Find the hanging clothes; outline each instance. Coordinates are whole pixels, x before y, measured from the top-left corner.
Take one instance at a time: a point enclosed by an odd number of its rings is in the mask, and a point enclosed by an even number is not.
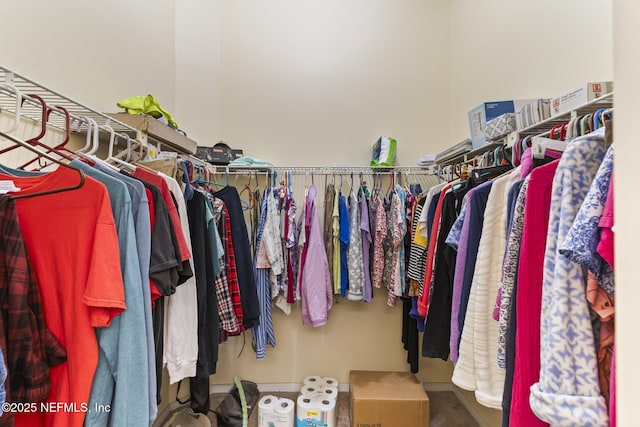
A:
[[[452,296],[451,330],[450,341],[450,360],[457,362],[459,358],[459,347],[463,329],[465,324],[468,304],[472,281],[476,263],[484,219],[484,215],[487,205],[488,198],[494,181],[488,181],[471,190],[468,194],[468,205],[461,233],[459,246],[456,258],[456,266]]]
[[[360,203],[355,193],[352,188],[349,197],[349,241],[347,256],[349,281],[348,299],[354,301],[362,301],[364,298],[364,289],[365,283],[361,229]]]
[[[299,293],[296,279],[298,276],[298,254],[295,243],[297,232],[296,216],[297,204],[291,192],[289,192],[287,201],[286,216],[287,225],[284,244],[286,249],[285,259],[287,260],[287,270],[286,274],[288,279],[287,283],[286,298],[287,303],[292,304],[297,300],[299,300]]]
[[[151,224],[149,202],[144,185],[139,181],[115,171],[99,163],[93,166],[98,170],[123,182],[127,187],[131,200],[131,205],[134,222],[135,234],[142,286],[146,334],[147,338],[147,349],[149,372],[149,418],[152,422],[157,416],[157,386],[155,361],[156,357],[155,352],[151,299],[151,288],[150,279],[152,248]],[[172,260],[171,264],[177,267],[177,260]]]
[[[334,249],[333,240],[333,221],[334,207],[336,192],[334,184],[330,183],[325,186],[324,211],[324,222],[323,220],[324,231],[323,235],[327,258],[329,261],[329,271],[333,282],[334,275],[333,270],[333,253]]]
[[[106,188],[94,179],[87,177],[83,186],[76,190],[28,198],[19,199],[16,206],[26,248],[38,281],[38,287],[43,303],[45,323],[67,351],[67,361],[51,368],[50,375],[52,391],[45,401],[88,402],[93,378],[98,361],[98,347],[94,327],[106,327],[125,309],[124,294],[116,229]],[[72,186],[78,183],[78,172],[62,167],[50,173],[34,177],[13,177],[2,174],[2,179],[11,180],[25,194]],[[70,427],[83,425],[85,414],[81,412],[20,413],[15,416],[17,426],[38,426],[53,422]],[[48,221],[42,221],[41,214],[47,212]],[[61,234],[60,230],[74,230]]]
[[[212,259],[213,247],[216,243],[211,241],[207,228],[207,209],[204,195],[195,191],[192,198],[187,204],[187,210],[194,261],[197,292],[198,328],[198,362],[196,376],[200,378],[207,378],[211,375],[215,374],[218,357],[219,323],[218,301],[215,287],[211,286],[215,281]]]
[[[322,232],[316,207],[316,197],[317,191],[315,186],[311,185],[308,192],[306,203],[307,214],[310,219],[309,226],[309,238],[306,243],[307,249],[307,259],[301,278],[302,308],[303,324],[315,327],[325,326],[333,304],[331,280],[329,276],[328,263],[323,245]]]
[[[253,269],[253,264],[245,222],[239,195],[235,187],[228,186],[213,194],[216,198],[222,199],[229,212],[229,217],[231,221],[231,231],[235,256],[236,268],[240,290],[245,329],[253,328],[259,321],[259,306],[255,281],[252,273]]]
[[[487,204],[469,298],[465,323],[460,344],[459,358],[454,370],[452,381],[458,386],[475,392],[476,398],[482,405],[501,410],[504,381],[504,372],[497,367],[498,324],[491,318],[502,269],[502,262],[506,244],[506,199],[509,191],[514,182],[520,179],[520,170],[516,168],[507,174],[495,180],[491,188]]]
[[[361,217],[360,224],[360,228],[362,243],[362,259],[364,278],[364,302],[371,302],[373,296],[371,276],[370,260],[371,252],[371,244],[372,244],[367,196],[368,191],[365,187],[361,187],[358,195],[360,206],[360,211]]]
[[[339,211],[340,233],[339,237],[340,241],[340,253],[341,271],[340,276],[341,280],[340,293],[341,297],[346,297],[349,286],[348,252],[348,249],[350,237],[350,229],[349,216],[346,198],[343,194],[340,194],[339,199]]]
[[[422,353],[423,357],[439,358],[446,361],[449,355],[450,348],[449,344],[451,315],[451,290],[454,277],[456,254],[453,248],[446,244],[445,241],[456,219],[456,196],[452,191],[444,195],[441,224],[436,245],[437,251],[435,259],[434,280],[433,293],[429,301],[430,308],[427,314],[423,342]]]
[[[436,250],[436,245],[440,228],[440,223],[444,198],[446,194],[451,188],[451,184],[447,184],[441,191],[435,210],[434,218],[429,237],[429,246],[427,256],[426,269],[424,283],[418,301],[418,310],[421,317],[426,317],[430,298],[432,283],[434,262]]]
[[[340,193],[336,192],[334,197],[332,217],[332,233],[333,255],[329,262],[332,262],[333,294],[337,295],[341,295],[341,254],[340,231]]]
[[[146,324],[138,252],[135,240],[135,231],[130,196],[126,186],[123,182],[77,160],[70,163],[106,186],[110,199],[113,217],[116,225],[126,309],[105,328],[95,330],[100,349],[98,361],[92,384],[92,391],[88,402],[91,407],[110,405],[112,411],[88,411],[85,421],[91,425],[106,426],[111,422],[117,425],[125,425],[130,422],[145,425],[150,423],[148,410],[142,410],[149,405],[149,359],[147,351]]]
[[[164,356],[167,366],[172,365],[175,369],[174,375],[170,375],[170,383],[184,379],[183,375],[190,377],[195,377],[197,372],[198,350],[198,333],[197,288],[195,276],[191,275],[182,285],[177,287],[175,293],[165,300]],[[174,179],[159,172],[158,176],[164,181],[169,192],[169,199],[175,204],[179,222],[176,234],[185,236],[188,254],[192,253],[190,232],[186,205],[183,194],[179,185]],[[194,272],[193,260],[191,256],[185,263],[190,272]],[[193,392],[193,383],[190,388]]]
[[[266,358],[266,348],[268,344],[275,348],[276,342],[275,332],[273,326],[271,307],[271,287],[269,283],[269,274],[268,267],[263,268],[259,258],[259,249],[256,253],[254,261],[254,273],[260,308],[260,320],[259,324],[253,327],[252,332],[253,340],[256,351],[256,358],[259,360]],[[257,228],[258,233],[256,243],[258,248],[262,247],[267,214],[268,197],[272,197],[266,189],[261,209],[261,213]]]
[[[375,233],[373,241],[372,277],[372,286],[376,288],[381,288],[383,281],[385,259],[384,240],[386,239],[387,225],[386,213],[384,207],[382,199],[377,193],[369,205],[373,213],[372,217],[375,218]]]
[[[0,248],[5,268],[1,283],[2,287],[0,309],[4,315],[0,317],[0,352],[5,355],[0,362],[1,400],[11,402],[39,402],[47,398],[51,392],[50,371],[50,363],[55,367],[67,359],[66,350],[46,326],[41,298],[34,272],[27,254],[14,200],[3,194],[0,198]],[[14,421],[13,412],[7,412],[0,419],[0,425],[12,425]],[[12,375],[6,383],[7,371]]]
[[[396,192],[392,194],[389,204],[389,209],[387,217],[387,223],[389,227],[387,236],[389,257],[385,259],[385,268],[388,272],[389,277],[387,283],[388,290],[387,299],[387,305],[394,306],[396,302],[397,293],[401,292],[402,284],[400,273],[400,262],[401,248],[406,230],[406,225],[402,216],[403,206],[402,199],[396,188]]]
[[[530,387],[539,379],[540,329],[540,318],[542,298],[542,286],[544,271],[544,257],[549,215],[553,179],[558,166],[558,160],[534,169],[524,190],[525,207],[517,281],[518,285],[516,295],[515,312],[510,314],[516,317],[514,372],[519,373],[513,378],[510,417],[512,425],[533,426],[543,426],[548,425],[536,417],[531,410],[529,403]]]
[[[554,178],[545,259],[545,277],[543,285],[541,336],[541,361],[540,380],[531,387],[530,405],[533,411],[539,418],[552,424],[562,424],[604,426],[608,425],[608,415],[605,401],[601,395],[597,375],[597,366],[591,322],[585,296],[585,276],[579,265],[558,252],[588,191],[605,154],[604,131],[599,131],[577,139],[569,144],[560,161]]]
[[[494,319],[499,322],[498,352],[497,359],[498,367],[502,369],[506,368],[506,348],[508,327],[512,313],[511,306],[511,300],[514,294],[513,290],[517,279],[524,221],[526,194],[526,189],[528,185],[528,178],[515,183],[509,193],[508,198],[508,235],[503,264],[502,278],[498,295],[497,307],[498,313],[494,313]],[[509,227],[509,221],[512,223]]]

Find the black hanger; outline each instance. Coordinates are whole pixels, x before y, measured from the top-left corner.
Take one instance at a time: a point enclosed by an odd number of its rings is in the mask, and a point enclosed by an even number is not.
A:
[[[514,168],[511,164],[505,165],[485,168],[475,169],[471,172],[475,182],[482,183],[480,182],[485,182],[489,179],[493,178],[502,174]]]

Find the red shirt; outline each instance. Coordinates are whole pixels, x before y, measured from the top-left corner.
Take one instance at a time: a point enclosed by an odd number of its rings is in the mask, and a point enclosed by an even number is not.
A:
[[[139,167],[138,166],[132,175],[157,187],[161,190],[162,197],[167,207],[171,221],[174,227],[180,253],[182,262],[191,259],[191,254],[184,235],[176,206],[167,183],[162,176]]]
[[[560,160],[556,160],[548,164],[535,168],[531,173],[526,195],[523,231],[519,261],[516,295],[516,325],[514,372],[510,418],[510,424],[521,427],[543,427],[549,425],[536,417],[530,407],[529,401],[530,387],[539,380],[540,368],[540,331],[545,252],[554,175]]]
[[[124,294],[116,229],[106,188],[96,180],[87,176],[84,185],[76,190],[16,200],[19,219],[27,251],[35,272],[43,306],[46,325],[67,351],[68,360],[50,369],[51,391],[46,401],[75,404],[77,411],[65,411],[16,414],[16,425],[28,427],[45,426],[82,427],[85,415],[81,408],[88,403],[93,378],[98,360],[98,347],[94,327],[107,327],[113,318],[125,309]],[[78,172],[61,167],[55,171],[42,176],[22,178],[0,174],[0,179],[11,180],[24,194],[71,186],[78,182]]]
[[[436,248],[436,243],[438,239],[439,230],[444,200],[444,197],[448,190],[451,189],[451,184],[448,184],[441,190],[441,194],[436,209],[433,223],[431,231],[427,258],[425,275],[422,295],[419,296],[418,303],[418,312],[421,317],[426,317],[429,303],[431,281],[433,275],[434,259]]]

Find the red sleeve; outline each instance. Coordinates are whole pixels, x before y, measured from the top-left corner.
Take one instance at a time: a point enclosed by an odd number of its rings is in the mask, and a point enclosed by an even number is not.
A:
[[[105,193],[98,215],[98,220],[95,228],[93,244],[91,249],[89,271],[83,301],[89,308],[91,325],[95,327],[106,327],[110,325],[111,320],[125,309],[124,288],[122,277],[118,242],[116,230],[107,193]]]

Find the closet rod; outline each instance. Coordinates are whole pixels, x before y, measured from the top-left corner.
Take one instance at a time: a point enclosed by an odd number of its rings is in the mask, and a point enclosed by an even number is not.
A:
[[[436,173],[430,168],[397,166],[395,167],[278,167],[252,167],[217,166],[213,165],[213,169],[214,173],[221,174],[229,173],[230,174],[243,174],[259,172],[270,172],[300,174],[330,175],[337,174],[355,173],[372,174],[379,173],[383,174],[388,173],[405,173],[416,174],[433,175]]]

